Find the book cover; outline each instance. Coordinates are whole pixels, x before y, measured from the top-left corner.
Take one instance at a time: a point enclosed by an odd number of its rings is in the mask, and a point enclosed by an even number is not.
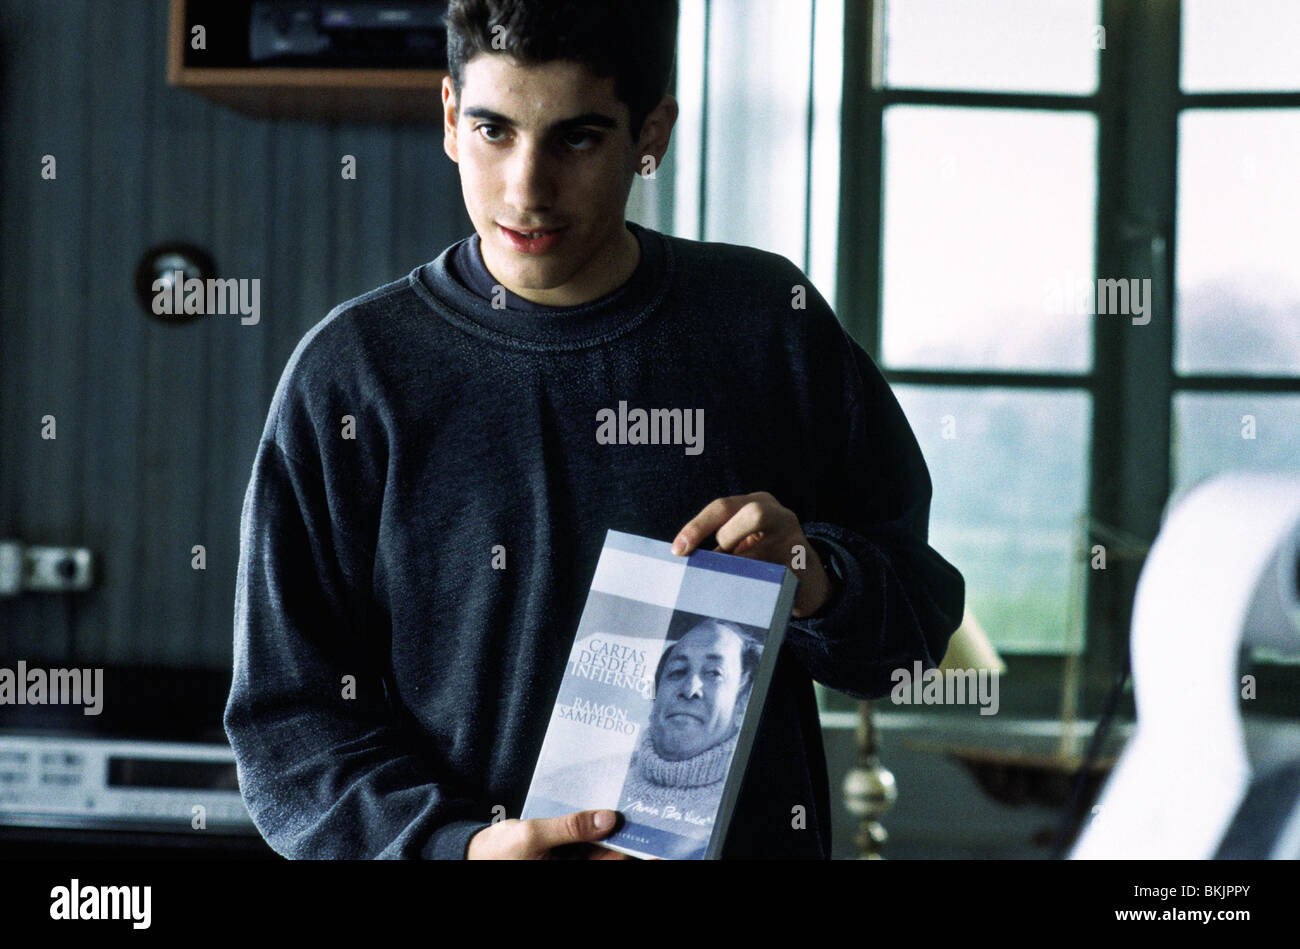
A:
[[[526,819],[556,817],[582,810],[609,808],[622,812],[626,823],[599,844],[640,858],[717,859],[720,855],[795,597],[797,578],[786,566],[700,549],[684,557],[672,554],[668,543],[609,529],[605,539],[521,816]]]

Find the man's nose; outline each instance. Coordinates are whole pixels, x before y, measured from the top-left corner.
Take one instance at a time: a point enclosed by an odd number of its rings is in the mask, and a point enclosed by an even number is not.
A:
[[[539,210],[549,209],[554,201],[554,161],[542,144],[529,142],[521,144],[516,148],[507,165],[505,202],[523,214],[529,214]]]
[[[683,690],[682,695],[687,698],[692,698],[703,694],[703,687],[702,678],[697,674],[688,676],[683,685]]]

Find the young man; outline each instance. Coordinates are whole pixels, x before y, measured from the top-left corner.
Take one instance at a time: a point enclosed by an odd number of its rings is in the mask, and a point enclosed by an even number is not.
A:
[[[677,111],[668,89],[676,38],[676,0],[615,4],[602,0],[454,0],[448,16],[450,74],[443,87],[446,153],[458,164],[474,234],[405,277],[337,307],[300,341],[277,387],[245,500],[235,616],[235,675],[225,717],[245,800],[259,829],[277,852],[294,857],[619,857],[590,843],[613,830],[611,811],[546,820],[518,820],[606,529],[679,540],[682,555],[701,546],[793,566],[801,583],[723,856],[828,858],[830,851],[830,794],[812,679],[860,698],[887,694],[893,668],[937,664],[963,612],[964,580],[927,542],[931,480],[911,430],[881,374],[792,262],[762,250],[676,239],[624,221],[632,176],[662,161]],[[674,408],[704,424],[689,445],[610,432],[598,419],[627,408]]]

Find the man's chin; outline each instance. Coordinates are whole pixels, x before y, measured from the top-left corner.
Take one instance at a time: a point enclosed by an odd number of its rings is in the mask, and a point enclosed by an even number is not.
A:
[[[713,742],[703,746],[697,743],[685,744],[677,744],[662,750],[656,749],[662,758],[671,761],[679,761],[694,757],[711,749],[719,743]]]
[[[507,275],[516,289],[551,291],[563,283],[558,276],[558,268],[551,263],[530,261],[526,260],[508,268]]]

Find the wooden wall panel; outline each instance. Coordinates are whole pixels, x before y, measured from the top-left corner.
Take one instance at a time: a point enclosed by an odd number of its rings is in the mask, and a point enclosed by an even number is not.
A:
[[[245,325],[240,317],[227,317],[208,324],[211,372],[206,384],[208,405],[205,524],[202,533],[206,554],[202,652],[205,665],[228,662],[232,643],[219,632],[232,629],[232,609],[238,557],[238,525],[245,490],[267,409],[266,389],[267,335],[271,322],[267,296],[269,271],[267,249],[271,235],[271,198],[277,185],[271,173],[275,133],[272,123],[249,119],[228,110],[213,109],[212,177],[225,183],[240,200],[231,200],[220,188],[212,212],[212,249],[223,275],[259,280],[259,321]]]
[[[81,307],[67,315],[72,323],[62,345],[83,353],[80,443],[83,448],[78,496],[84,511],[84,532],[68,540],[86,545],[99,555],[99,581],[93,593],[72,598],[77,607],[76,650],[103,661],[125,659],[133,654],[140,627],[140,571],[133,553],[141,548],[140,488],[144,451],[142,366],[150,328],[136,304],[132,280],[136,258],[149,239],[148,215],[154,199],[151,178],[155,156],[147,130],[156,106],[157,44],[147,41],[156,22],[146,5],[92,4],[84,25],[94,52],[82,60],[89,76],[88,97],[75,111],[92,158],[81,186],[89,195],[88,215],[76,224],[86,237],[82,250],[87,292]],[[141,39],[133,43],[112,42],[119,31]],[[40,108],[30,118],[39,121]]]
[[[134,639],[131,659],[143,659],[146,652],[167,664],[183,664],[202,634],[195,626],[204,591],[202,574],[190,566],[190,549],[201,538],[204,492],[204,470],[209,402],[207,387],[201,384],[210,369],[209,331],[218,320],[229,330],[229,317],[211,316],[168,322],[151,318],[138,310],[136,318],[146,322],[146,347],[140,382],[142,386],[143,466],[137,486],[141,530],[134,560],[139,570],[140,626],[158,633],[152,643]],[[148,73],[155,104],[147,136],[151,149],[149,223],[151,241],[179,240],[211,248],[210,229],[214,195],[209,183],[213,175],[211,109],[193,108],[190,93],[162,84],[160,67]],[[150,5],[153,16],[147,42],[155,64],[162,64],[167,17],[165,5]]]
[[[0,8],[0,224],[0,285],[6,305],[0,309],[0,538],[89,545],[100,557],[101,580],[90,594],[0,599],[0,660],[222,668],[230,664],[239,513],[274,387],[299,338],[336,304],[403,275],[473,230],[464,210],[456,168],[441,151],[441,128],[333,124],[249,119],[164,83],[165,5],[148,0],[40,2],[17,0]],[[133,271],[147,247],[175,238],[194,242],[213,255],[219,276],[260,280],[260,322],[242,326],[238,315],[215,315],[172,326],[147,315],[134,298]],[[41,182],[38,159],[48,151],[58,158],[58,181]],[[342,180],[339,161],[346,152],[358,158],[358,180]],[[58,440],[39,439],[39,418],[57,416]],[[191,569],[191,547],[206,548],[206,571]]]

